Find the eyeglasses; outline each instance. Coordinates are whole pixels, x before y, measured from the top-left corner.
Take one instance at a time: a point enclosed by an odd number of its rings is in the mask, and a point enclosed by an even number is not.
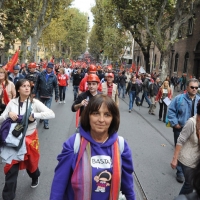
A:
[[[198,87],[190,86],[191,89],[196,89],[197,91]]]

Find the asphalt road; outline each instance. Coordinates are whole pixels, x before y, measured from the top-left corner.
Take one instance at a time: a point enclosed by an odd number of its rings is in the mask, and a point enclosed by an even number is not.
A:
[[[137,195],[137,200],[145,198],[141,192],[143,189],[148,200],[173,200],[178,194],[182,185],[175,180],[175,171],[172,170],[170,166],[170,162],[172,158],[174,148],[173,145],[173,133],[171,128],[166,128],[163,122],[158,121],[158,107],[156,110],[156,116],[149,115],[146,102],[144,102],[143,107],[138,107],[134,104],[134,111],[128,114],[128,97],[120,100],[120,108],[121,122],[119,131],[119,135],[123,136],[127,141],[132,151],[132,155],[134,163],[135,174],[134,174],[137,179],[135,186],[135,190]],[[71,106],[73,102],[73,95],[72,88],[66,91],[66,104],[52,103],[52,108],[56,115],[55,119],[50,120],[50,129],[48,130],[43,129],[43,124],[38,124],[39,137],[40,141],[40,151],[41,155],[39,167],[41,171],[40,182],[39,186],[35,189],[30,188],[31,180],[25,170],[19,172],[16,196],[15,200],[48,200],[55,167],[57,164],[56,156],[61,152],[63,142],[71,135],[75,132],[75,113],[71,113]],[[2,193],[4,182],[3,164],[0,162],[0,193]],[[2,199],[1,194],[0,199]]]

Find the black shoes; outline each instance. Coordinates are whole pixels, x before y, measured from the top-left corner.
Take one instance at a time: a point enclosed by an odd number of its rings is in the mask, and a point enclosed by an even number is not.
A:
[[[39,184],[39,177],[35,179],[32,179],[31,188],[36,188]]]
[[[158,120],[161,121],[162,121],[160,117]]]
[[[180,175],[176,175],[176,178],[177,182],[182,183],[186,180],[185,179],[184,176]]]
[[[42,119],[40,119],[39,122],[41,123],[45,120]]]
[[[49,129],[49,127],[46,123],[44,126],[44,129]]]

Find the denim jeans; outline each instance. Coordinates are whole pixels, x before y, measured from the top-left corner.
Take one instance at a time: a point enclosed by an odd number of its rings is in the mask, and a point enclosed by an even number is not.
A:
[[[185,179],[185,181],[183,185],[179,194],[179,195],[182,194],[188,194],[193,192],[192,180],[192,176],[194,169],[186,166],[180,162],[179,161],[179,165],[182,167]]]
[[[74,94],[74,100],[76,100],[78,94],[79,86],[73,86]]]
[[[64,101],[65,100],[65,96],[66,86],[59,86],[59,89],[60,101]]]
[[[174,136],[174,144],[176,147],[177,140],[179,136],[181,131],[182,131],[182,127],[181,129],[177,129],[173,128]],[[184,176],[182,167],[181,166],[179,162],[178,163],[178,164],[176,168],[177,169],[177,173],[176,174],[180,176]]]
[[[182,83],[181,86],[181,91],[182,89],[185,90],[186,88],[186,83]]]
[[[119,98],[120,97],[121,89],[122,91],[122,97],[125,98],[126,85],[123,86],[119,84],[118,93]]]
[[[49,108],[51,107],[52,97],[48,98],[40,98],[40,100],[43,104]],[[48,121],[50,121],[45,119],[44,121],[44,125],[48,125]]]
[[[129,96],[129,110],[132,110],[135,98],[136,98],[136,91],[130,91]]]
[[[148,92],[147,91],[143,91],[141,102],[141,106],[143,103],[144,99],[144,97],[149,106],[151,105],[151,103],[148,97]]]

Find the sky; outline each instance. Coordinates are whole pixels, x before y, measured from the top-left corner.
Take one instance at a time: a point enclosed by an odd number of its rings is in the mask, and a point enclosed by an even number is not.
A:
[[[78,8],[81,12],[88,13],[89,18],[90,28],[92,27],[93,23],[93,16],[90,10],[91,10],[91,6],[92,8],[95,4],[95,0],[74,0],[72,3],[72,7],[74,7]]]

